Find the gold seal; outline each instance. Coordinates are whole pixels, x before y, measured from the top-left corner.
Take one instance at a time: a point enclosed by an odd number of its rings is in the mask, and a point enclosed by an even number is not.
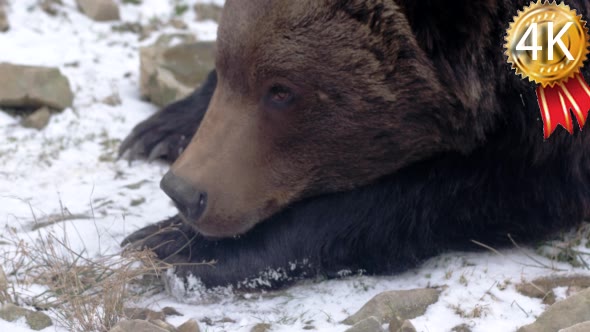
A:
[[[566,81],[579,72],[587,58],[589,42],[588,30],[585,21],[573,10],[568,5],[543,2],[539,1],[531,4],[518,13],[507,32],[505,49],[508,60],[516,71],[516,73],[544,87],[553,86],[557,83]]]

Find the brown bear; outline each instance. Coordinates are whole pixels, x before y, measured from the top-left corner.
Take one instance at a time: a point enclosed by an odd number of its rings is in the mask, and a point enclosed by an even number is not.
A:
[[[194,275],[205,285],[274,288],[304,277],[337,276],[343,270],[380,274],[401,271],[443,251],[474,248],[473,240],[497,247],[512,238],[520,242],[543,238],[553,231],[575,225],[588,215],[590,200],[590,133],[578,131],[571,135],[561,129],[545,142],[534,85],[515,75],[502,52],[507,25],[528,0],[425,0],[227,0],[219,28],[215,70],[204,85],[188,98],[171,105],[139,124],[121,146],[121,153],[133,158],[162,158],[175,162],[160,184],[179,209],[180,215],[133,233],[124,243],[153,249],[161,259],[178,264],[174,272],[181,276]],[[570,0],[568,4],[588,19],[590,1]],[[216,260],[215,266],[190,264]]]

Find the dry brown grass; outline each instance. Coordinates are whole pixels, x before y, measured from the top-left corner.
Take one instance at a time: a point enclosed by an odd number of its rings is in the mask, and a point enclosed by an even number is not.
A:
[[[567,263],[574,267],[590,270],[590,221],[584,221],[576,228],[556,234],[549,240],[542,242],[537,246],[536,253],[541,256],[548,258],[551,262],[544,262],[534,255],[532,255],[524,248],[512,238],[511,234],[507,234],[508,239],[512,242],[513,247],[525,255],[529,261],[524,262],[514,261],[524,266],[547,269],[556,272],[564,272],[566,270],[557,266],[556,262],[562,262]],[[495,248],[484,243],[473,240],[471,242],[500,256],[505,256],[502,252]]]
[[[128,305],[135,302],[143,295],[150,292],[163,290],[159,275],[171,267],[156,260],[150,251],[127,252],[123,255],[100,255],[96,257],[89,257],[85,250],[78,252],[72,249],[65,233],[61,237],[49,232],[39,233],[39,238],[33,241],[19,239],[15,231],[8,229],[9,235],[4,236],[4,240],[11,243],[0,249],[13,248],[7,251],[1,251],[0,263],[3,267],[11,284],[4,293],[0,292],[0,302],[4,301],[27,305],[52,312],[57,324],[71,331],[108,331],[121,319],[125,317],[124,310]],[[32,285],[40,285],[47,289],[41,294],[31,295],[17,290],[27,289]]]
[[[544,243],[538,248],[537,252],[542,255],[548,258],[556,261],[568,263],[575,267],[584,268],[590,271],[590,242],[590,222],[586,221],[574,230],[558,234],[555,239]]]

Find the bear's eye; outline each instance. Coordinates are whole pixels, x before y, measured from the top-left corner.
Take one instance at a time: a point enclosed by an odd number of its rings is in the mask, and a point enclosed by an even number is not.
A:
[[[287,87],[282,85],[277,84],[272,86],[269,90],[267,99],[274,105],[278,107],[282,107],[287,106],[293,101],[294,96],[292,90]]]

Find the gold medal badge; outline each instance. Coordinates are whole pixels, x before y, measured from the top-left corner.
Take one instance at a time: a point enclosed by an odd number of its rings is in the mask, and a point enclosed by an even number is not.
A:
[[[507,32],[505,49],[508,61],[519,75],[538,84],[537,95],[544,124],[544,134],[546,139],[554,132],[558,125],[562,125],[568,132],[573,133],[573,121],[569,110],[573,111],[581,129],[585,125],[590,107],[590,89],[580,72],[588,55],[589,37],[585,21],[577,13],[564,3],[552,3],[539,1],[524,8],[514,19]]]

